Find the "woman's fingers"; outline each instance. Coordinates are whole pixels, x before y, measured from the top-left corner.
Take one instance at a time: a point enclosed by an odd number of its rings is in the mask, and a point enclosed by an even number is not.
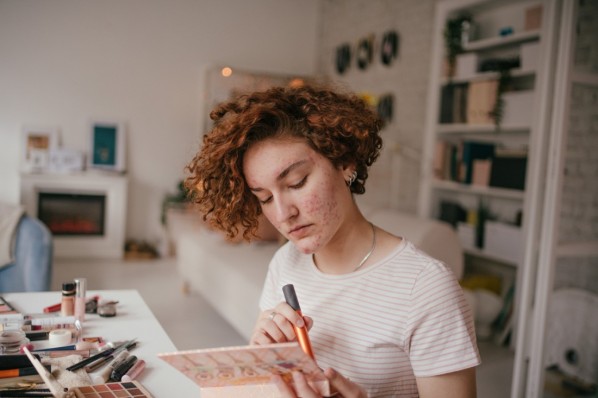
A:
[[[295,371],[292,374],[296,392],[296,396],[303,398],[321,398],[320,394],[316,392],[309,386],[305,377],[301,372]]]
[[[285,302],[281,302],[277,307],[271,310],[263,311],[260,315],[250,342],[252,344],[266,344],[279,342],[296,341],[296,336],[293,325],[301,327],[305,326],[309,329],[313,324],[313,319],[307,316],[302,317]]]
[[[296,398],[297,396],[292,389],[292,388],[285,383],[280,375],[274,375],[273,379],[280,393],[282,398]]]
[[[324,373],[327,378],[328,379],[333,390],[339,393],[344,398],[367,398],[367,393],[359,386],[343,376],[332,368],[327,368]]]
[[[278,388],[282,398],[321,398],[321,396],[311,388],[308,384],[304,375],[300,372],[295,371],[292,374],[294,385],[294,389],[289,385],[284,382],[282,378],[278,375],[274,376],[273,380]]]
[[[303,326],[305,323],[302,317],[298,314],[287,304],[283,302],[278,305],[274,310],[274,314],[272,319],[277,326],[284,335],[286,340],[283,341],[292,341],[296,340],[296,336],[293,325]]]

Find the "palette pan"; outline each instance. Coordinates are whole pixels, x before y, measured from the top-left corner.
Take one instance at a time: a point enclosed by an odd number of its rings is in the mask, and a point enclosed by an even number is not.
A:
[[[129,397],[138,398],[153,398],[136,380],[131,382],[118,382],[102,384],[90,386],[78,387],[69,391],[74,392],[77,398],[131,398]]]

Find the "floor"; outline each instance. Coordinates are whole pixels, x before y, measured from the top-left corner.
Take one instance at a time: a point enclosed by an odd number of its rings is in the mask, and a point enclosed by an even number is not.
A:
[[[181,279],[176,271],[176,258],[168,258],[156,260],[118,261],[98,260],[56,260],[54,264],[52,290],[60,290],[63,281],[69,281],[81,276],[88,279],[88,290],[112,289],[134,289],[138,290],[177,348],[181,350],[246,344],[246,342],[199,294],[184,294]],[[477,370],[478,398],[502,398],[509,397],[512,371],[513,353],[492,344],[480,342],[479,346],[483,363]]]

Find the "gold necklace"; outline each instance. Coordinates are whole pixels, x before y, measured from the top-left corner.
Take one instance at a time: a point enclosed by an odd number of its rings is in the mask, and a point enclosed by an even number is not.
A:
[[[376,245],[376,233],[374,225],[370,222],[373,234],[372,244],[371,248],[358,265],[352,272],[355,272],[361,268],[365,263],[371,255],[375,249]]]

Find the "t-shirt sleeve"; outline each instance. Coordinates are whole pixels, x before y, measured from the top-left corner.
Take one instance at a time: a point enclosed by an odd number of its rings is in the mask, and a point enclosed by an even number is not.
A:
[[[472,311],[456,279],[452,273],[443,263],[436,261],[431,261],[420,273],[415,280],[412,292],[406,334],[406,344],[415,377],[426,377],[444,374],[476,366],[481,362],[477,346]]]

